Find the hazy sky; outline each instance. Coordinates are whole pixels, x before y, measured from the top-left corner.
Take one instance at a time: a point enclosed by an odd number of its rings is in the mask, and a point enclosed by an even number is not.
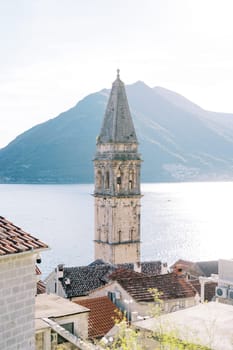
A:
[[[140,79],[150,86],[161,86],[178,92],[204,108],[216,111],[233,112],[233,0],[221,0],[11,0],[0,0],[0,147],[5,145],[20,133],[34,125],[54,117],[63,111],[70,108],[86,95],[104,88],[110,88],[118,67],[121,69],[121,78],[127,85]]]

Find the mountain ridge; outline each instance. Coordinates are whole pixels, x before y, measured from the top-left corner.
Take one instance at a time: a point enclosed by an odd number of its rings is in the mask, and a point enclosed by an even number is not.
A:
[[[233,114],[209,112],[175,92],[161,87],[150,88],[143,82],[139,81],[126,87],[130,108],[139,142],[139,150],[144,161],[142,168],[142,181],[149,182],[192,181],[215,180],[233,180]],[[86,183],[93,182],[93,166],[92,161],[95,151],[95,142],[100,130],[109,92],[106,88],[85,97],[74,106],[56,117],[35,126],[19,135],[6,146],[0,150],[0,183]]]

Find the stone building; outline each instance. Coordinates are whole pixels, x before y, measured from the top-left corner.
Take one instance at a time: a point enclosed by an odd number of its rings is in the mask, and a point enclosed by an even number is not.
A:
[[[95,202],[95,259],[102,259],[107,262],[115,264],[131,262],[136,263],[140,262],[140,201],[141,197],[140,184],[140,174],[141,160],[138,150],[138,143],[132,119],[129,108],[126,94],[124,84],[120,79],[118,70],[116,79],[113,83],[102,126],[100,133],[97,139],[97,148],[94,160],[95,182],[95,188],[94,192]]]
[[[166,313],[173,312],[180,309],[192,307],[199,302],[199,298],[195,289],[186,279],[173,273],[154,276],[150,276],[133,271],[123,269],[113,272],[109,277],[109,283],[95,290],[88,295],[91,297],[98,297],[108,295],[118,308],[127,312],[127,318],[132,319],[141,318],[150,316],[155,303],[153,292],[150,290],[157,290],[159,294],[159,298],[162,302],[161,308],[161,312]]]
[[[66,267],[62,265],[58,265],[47,277],[45,280],[46,288],[47,293],[54,293],[62,297],[72,300],[78,300],[89,295],[89,293],[98,288],[105,285],[109,282],[109,276],[115,271],[120,268],[126,269],[133,272],[135,266],[133,263],[114,265],[101,260],[97,260],[86,266],[82,266]],[[167,273],[167,266],[160,261],[150,261],[146,262],[141,262],[138,270],[148,276],[157,275]]]
[[[0,350],[35,350],[34,306],[35,302],[36,286],[37,279],[35,269],[35,264],[39,253],[47,249],[47,245],[36,238],[27,233],[4,218],[0,216],[0,307]]]

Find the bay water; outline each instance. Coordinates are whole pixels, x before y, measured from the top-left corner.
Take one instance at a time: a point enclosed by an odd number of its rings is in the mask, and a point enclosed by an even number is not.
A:
[[[195,261],[225,258],[233,258],[233,182],[203,182],[199,183],[164,183],[142,184],[141,217],[141,260],[147,261],[152,260],[160,260],[170,265],[180,258]],[[94,260],[94,199],[92,195],[94,186],[90,184],[70,185],[28,185],[0,184],[0,215],[5,217],[16,225],[38,238],[50,246],[50,250],[42,254],[42,263],[40,267],[45,277],[58,263],[63,263],[67,266],[78,266],[88,264]]]

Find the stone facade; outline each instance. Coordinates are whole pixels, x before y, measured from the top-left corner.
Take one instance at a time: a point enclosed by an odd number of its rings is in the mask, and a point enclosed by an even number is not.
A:
[[[136,263],[140,262],[140,200],[141,196],[140,187],[140,172],[141,160],[138,150],[138,144],[128,104],[123,82],[120,80],[118,71],[117,78],[113,84],[104,119],[100,134],[97,140],[97,149],[94,161],[95,181],[95,259],[102,259],[107,262],[114,264],[125,263]]]
[[[0,339],[0,350],[32,350],[35,348],[34,343],[34,307],[36,288],[35,261],[35,255],[31,253],[23,253],[12,256],[5,256],[0,259],[0,330],[1,334]]]

